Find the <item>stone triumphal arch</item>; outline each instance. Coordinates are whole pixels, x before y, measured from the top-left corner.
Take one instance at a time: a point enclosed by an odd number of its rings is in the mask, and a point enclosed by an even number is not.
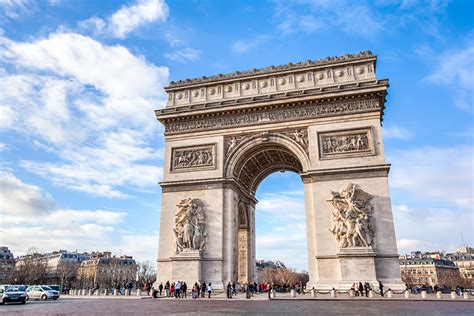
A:
[[[260,182],[271,173],[284,170],[299,173],[304,184],[310,285],[319,288],[348,288],[355,281],[381,281],[388,287],[399,288],[401,284],[396,243],[387,178],[390,166],[385,162],[381,126],[388,85],[388,80],[378,80],[375,75],[376,57],[368,51],[356,54],[223,75],[173,82],[166,88],[169,98],[166,108],[156,111],[157,118],[165,127],[165,153],[159,247],[157,265],[159,280],[183,280],[191,284],[202,279],[219,287],[231,280],[243,282],[255,280],[255,224],[256,190]]]

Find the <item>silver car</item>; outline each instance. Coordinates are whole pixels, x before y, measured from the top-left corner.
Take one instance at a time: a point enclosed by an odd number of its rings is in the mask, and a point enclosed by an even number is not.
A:
[[[29,286],[26,292],[27,294],[27,300],[30,299],[39,299],[44,300],[51,299],[55,300],[59,298],[59,292],[54,290],[47,286],[42,285],[39,285],[35,286]]]

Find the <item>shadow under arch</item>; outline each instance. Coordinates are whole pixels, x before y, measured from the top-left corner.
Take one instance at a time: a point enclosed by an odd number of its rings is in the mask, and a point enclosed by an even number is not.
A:
[[[251,137],[242,142],[231,151],[225,165],[225,174],[227,179],[235,179],[250,195],[254,196],[257,188],[261,181],[269,175],[277,171],[292,171],[299,174],[310,169],[309,157],[301,145],[289,137],[284,135],[273,133],[266,133]]]

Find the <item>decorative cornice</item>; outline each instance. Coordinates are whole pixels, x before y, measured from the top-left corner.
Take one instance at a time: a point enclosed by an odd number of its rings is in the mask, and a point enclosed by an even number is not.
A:
[[[161,121],[165,126],[165,130],[166,134],[172,134],[237,127],[248,126],[258,124],[262,124],[293,121],[338,115],[361,113],[376,111],[381,111],[382,107],[381,102],[379,97],[375,96],[371,98],[354,99],[346,101],[326,102],[302,102],[298,105],[292,104],[288,104],[271,108],[254,109],[251,111],[241,111],[234,113],[221,113],[210,116],[193,116],[181,119],[166,119]]]
[[[227,74],[220,74],[208,77],[204,76],[199,78],[181,80],[177,81],[171,81],[168,88],[181,87],[199,83],[206,83],[219,80],[230,79],[236,79],[245,77],[250,75],[269,74],[282,71],[303,69],[308,67],[315,66],[328,65],[362,59],[370,57],[377,57],[370,51],[362,51],[358,53],[332,57],[327,57],[316,60],[310,60],[303,62],[293,63],[277,66],[271,66],[258,69],[252,69],[245,71],[237,71]]]
[[[383,164],[379,165],[373,165],[354,167],[333,168],[329,169],[315,170],[308,171],[301,174],[303,182],[307,183],[325,181],[344,180],[357,179],[362,178],[383,177],[387,177],[390,169],[390,164]]]

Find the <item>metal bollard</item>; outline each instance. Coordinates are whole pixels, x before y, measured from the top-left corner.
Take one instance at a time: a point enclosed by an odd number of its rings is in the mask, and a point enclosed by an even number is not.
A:
[[[442,299],[443,297],[443,295],[441,291],[437,291],[436,294],[437,299]]]
[[[293,288],[290,292],[290,296],[292,297],[296,297],[296,293],[294,289]]]
[[[88,296],[92,296],[92,291],[90,288],[88,291]]]
[[[336,298],[337,296],[336,290],[334,289],[332,289],[331,292],[331,296],[332,298]]]
[[[426,299],[427,297],[427,291],[421,291],[421,295],[422,299]]]
[[[137,289],[137,297],[140,297],[141,295],[141,290],[139,289]]]
[[[82,289],[81,294],[83,296],[87,295],[86,294],[86,290],[84,289]]]
[[[457,298],[457,295],[455,291],[451,291],[450,295],[451,299],[455,299],[454,300]]]
[[[352,289],[350,289],[348,293],[348,296],[351,298],[355,296],[355,291]]]
[[[313,289],[309,292],[311,292],[311,296],[314,297],[316,297],[316,290]]]
[[[98,289],[94,292],[95,296],[99,296],[100,295],[99,291],[100,293],[100,289]]]
[[[470,298],[469,299],[469,294],[466,290],[465,292],[464,290],[463,297],[465,300],[469,300]]]
[[[276,297],[276,293],[275,290],[272,289],[271,292],[271,298],[275,298]]]
[[[369,298],[373,298],[374,296],[374,291],[373,290],[369,290]]]
[[[404,297],[407,299],[411,298],[410,297],[410,290],[406,290],[404,293]]]
[[[387,297],[389,298],[393,298],[393,291],[389,289],[387,292]]]
[[[118,294],[118,290],[114,288],[113,291],[113,296],[117,296]]]

